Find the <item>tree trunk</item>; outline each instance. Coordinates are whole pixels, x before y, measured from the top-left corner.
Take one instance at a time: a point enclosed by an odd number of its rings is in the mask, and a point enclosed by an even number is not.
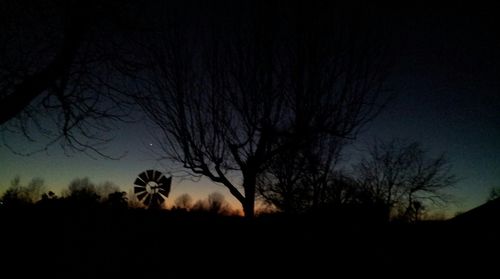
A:
[[[245,194],[245,198],[243,203],[242,203],[245,219],[254,219],[255,199],[256,180],[256,176],[257,175],[252,172],[244,172],[243,175],[244,176],[243,183],[244,190]]]

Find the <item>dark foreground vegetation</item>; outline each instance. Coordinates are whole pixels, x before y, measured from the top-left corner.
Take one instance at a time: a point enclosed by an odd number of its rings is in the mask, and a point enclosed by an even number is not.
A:
[[[291,218],[278,215],[262,215],[251,221],[242,218],[216,215],[205,212],[194,212],[157,210],[97,208],[93,209],[69,208],[64,210],[53,208],[37,206],[21,209],[10,209],[4,208],[0,210],[2,250],[2,274],[15,274],[17,278],[28,278],[31,274],[41,278],[101,278],[183,278],[197,276],[208,278],[257,278],[293,276],[303,274],[308,278],[332,278],[342,274],[353,276],[363,274],[400,276],[400,270],[412,275],[434,271],[455,272],[463,270],[478,272],[493,270],[498,261],[499,235],[498,220],[485,220],[473,222],[466,218],[435,222],[423,222],[414,224],[361,222],[330,216]]]

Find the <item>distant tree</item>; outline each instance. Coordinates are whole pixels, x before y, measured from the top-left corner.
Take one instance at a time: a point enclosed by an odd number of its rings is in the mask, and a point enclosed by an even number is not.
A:
[[[199,199],[194,203],[192,207],[192,211],[202,212],[204,211],[208,211],[208,207],[207,200],[203,199]]]
[[[96,193],[100,196],[103,201],[107,200],[108,199],[110,194],[117,193],[121,193],[120,188],[112,182],[108,181],[104,181],[106,182],[100,183],[95,187],[95,189]],[[126,192],[125,195],[126,197]]]
[[[96,187],[87,177],[82,179],[81,178],[77,178],[71,181],[67,189],[64,193],[65,199],[69,201],[72,204],[76,206],[93,206],[98,204],[100,200],[100,196],[96,192]]]
[[[280,5],[275,1],[237,2],[224,5],[200,5],[203,17],[189,14],[188,9],[167,6],[163,22],[159,19],[154,33],[139,42],[144,48],[145,70],[140,77],[143,82],[139,86],[137,100],[150,120],[160,128],[154,134],[166,158],[179,162],[195,176],[204,176],[226,187],[241,204],[246,217],[253,218],[258,177],[266,171],[275,157],[300,147],[307,146],[320,137],[341,138],[354,138],[360,128],[378,113],[382,103],[380,93],[388,67],[385,59],[382,34],[374,32],[374,24],[363,11],[320,4],[303,5],[299,3]],[[241,177],[240,183],[233,177]]]
[[[128,200],[128,207],[131,208],[144,208],[144,206],[138,199],[133,190],[134,189],[129,190],[127,197],[128,196],[127,202]]]
[[[41,200],[53,200],[58,198],[56,194],[54,192],[50,191],[49,192],[42,194]]]
[[[41,199],[37,202],[37,205],[47,208],[54,207],[57,205],[59,205],[60,200],[54,192],[50,191],[46,192],[41,195]]]
[[[500,187],[492,187],[490,190],[490,192],[488,197],[488,201],[490,201],[500,198]]]
[[[114,191],[116,192],[109,193],[107,199],[103,203],[111,208],[118,209],[126,209],[128,206],[127,192],[118,191]]]
[[[348,203],[352,198],[354,187],[348,177],[340,172],[335,170],[337,163],[340,159],[340,151],[344,143],[338,139],[319,139],[314,141],[308,146],[303,146],[299,149],[295,150],[290,150],[287,153],[276,156],[272,161],[269,168],[259,178],[257,186],[259,195],[268,203],[273,205],[282,212],[294,214],[323,210],[327,207],[339,206]]]
[[[20,178],[21,177],[17,176],[11,181],[11,185],[4,193],[1,199],[5,207],[19,207],[28,205],[33,204],[41,199],[41,196],[44,190],[44,180],[40,178],[33,178],[27,186],[22,186]]]
[[[174,205],[178,208],[189,210],[192,206],[193,202],[192,198],[189,194],[185,193],[176,198],[174,202]]]
[[[44,192],[45,188],[45,184],[44,179],[37,177],[32,179],[26,187],[26,196],[27,194],[29,200],[33,203],[41,199],[42,193]]]
[[[229,215],[234,213],[231,207],[225,199],[224,195],[218,192],[213,192],[208,195],[208,198],[197,200],[191,208],[192,211],[203,212],[207,212],[212,214]]]
[[[208,195],[207,203],[208,205],[208,211],[212,213],[219,214],[227,213],[228,205],[225,199],[224,195],[218,192],[213,192]]]
[[[371,203],[375,206],[386,209],[386,217],[389,218],[391,214],[397,214],[399,217],[414,220],[419,216],[424,207],[446,203],[450,197],[445,190],[456,183],[457,179],[451,172],[451,165],[444,154],[431,158],[418,142],[407,143],[397,138],[388,142],[382,142],[376,141],[369,149],[368,154],[355,167],[358,183],[365,194],[365,202]]]

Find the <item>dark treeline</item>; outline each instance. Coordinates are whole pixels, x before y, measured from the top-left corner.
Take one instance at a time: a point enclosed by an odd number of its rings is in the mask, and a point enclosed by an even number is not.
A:
[[[431,212],[446,204],[452,199],[446,190],[455,184],[457,179],[451,172],[451,165],[444,155],[430,156],[421,144],[395,139],[387,142],[376,141],[366,149],[366,155],[352,165],[350,170],[340,163],[341,157],[338,151],[321,145],[300,150],[295,153],[284,154],[273,161],[270,170],[260,177],[258,192],[267,202],[275,206],[282,212],[289,214],[333,214],[339,217],[369,220],[381,222],[395,220],[411,222],[420,220],[427,211]]]
[[[353,165],[351,172],[337,167],[338,154],[335,150],[330,154],[321,146],[280,156],[271,162],[269,170],[258,176],[257,193],[263,204],[268,206],[267,211],[286,215],[290,217],[297,216],[324,216],[330,218],[348,220],[352,222],[368,222],[385,223],[391,221],[414,222],[424,219],[426,215],[440,209],[452,198],[445,191],[456,182],[455,176],[451,173],[450,164],[444,155],[431,157],[419,143],[395,140],[388,142],[377,142],[368,148],[368,154]],[[96,185],[87,178],[72,180],[59,198],[53,191],[45,191],[44,182],[39,178],[32,179],[28,185],[21,185],[20,178],[16,177],[0,199],[2,208],[18,208],[35,204],[40,206],[93,207],[103,206],[113,208],[141,207],[141,203],[134,194],[128,195],[111,182],[106,182]],[[189,194],[182,194],[175,199],[173,209],[196,212],[208,212],[227,215],[238,214],[229,205],[222,194],[214,192],[205,199],[194,202]]]
[[[194,202],[189,194],[178,195],[171,210],[146,209],[127,205],[124,192],[116,191],[116,186],[108,182],[95,185],[87,179],[74,179],[59,197],[43,188],[43,180],[36,178],[24,186],[17,177],[3,195],[0,210],[2,250],[5,256],[3,272],[14,272],[19,276],[44,275],[59,278],[91,278],[133,276],[205,276],[218,274],[221,278],[232,277],[221,271],[227,269],[229,273],[245,268],[245,275],[278,277],[306,273],[310,276],[319,276],[340,274],[361,275],[366,273],[382,275],[393,269],[411,269],[414,274],[436,271],[443,271],[452,265],[463,265],[467,267],[494,266],[495,258],[482,253],[486,250],[500,248],[495,240],[500,230],[500,224],[492,218],[494,211],[487,211],[487,219],[476,216],[449,220],[412,222],[389,222],[372,217],[367,210],[375,210],[369,206],[355,214],[351,211],[356,201],[348,202],[342,211],[337,211],[343,207],[336,204],[336,211],[329,210],[289,214],[282,211],[259,214],[250,222],[240,216],[231,216],[223,195],[213,192],[207,199]],[[492,200],[488,208],[498,208],[498,200]],[[253,268],[247,268],[245,262],[255,262]],[[308,201],[309,195],[295,197]],[[246,253],[238,253],[238,249],[245,249]],[[99,198],[108,192],[107,199]],[[248,239],[241,243],[241,237]]]
[[[62,210],[73,207],[74,208],[89,209],[102,206],[119,209],[128,207],[127,192],[120,191],[119,187],[111,182],[106,182],[96,185],[87,178],[77,178],[71,181],[66,189],[63,189],[60,197],[51,190],[47,190],[43,178],[34,178],[26,185],[22,185],[19,175],[11,181],[11,185],[5,190],[0,199],[1,207],[5,209],[21,209],[34,206],[41,208],[58,208]]]
[[[111,182],[107,181],[103,183],[95,184],[87,178],[78,178],[74,179],[69,183],[68,187],[62,190],[59,196],[51,190],[47,190],[43,178],[33,178],[28,184],[23,185],[19,176],[16,176],[11,182],[11,184],[2,194],[0,198],[0,210],[8,210],[15,213],[16,210],[28,210],[31,208],[44,209],[63,210],[73,209],[80,210],[118,210],[137,209],[141,210],[149,208],[131,192],[129,193],[120,190],[118,186]],[[173,207],[169,210],[180,212],[190,212],[194,214],[227,215],[241,215],[240,211],[233,209],[222,194],[218,192],[208,194],[207,198],[194,201],[189,194],[181,194],[175,199]],[[157,209],[161,209],[166,210],[166,204],[162,203]]]
[[[232,278],[234,272],[245,270],[245,275],[279,277],[305,273],[315,277],[340,274],[359,275],[381,275],[398,270],[412,270],[412,274],[432,272],[447,272],[451,266],[461,266],[465,270],[481,267],[483,271],[490,270],[495,266],[496,258],[485,252],[500,248],[495,240],[499,232],[498,227],[482,224],[443,222],[430,222],[415,224],[348,224],[322,218],[286,218],[276,215],[260,215],[251,222],[242,218],[180,211],[152,211],[136,209],[120,210],[46,210],[35,207],[29,207],[22,210],[10,211],[0,210],[2,250],[4,257],[1,270],[22,276],[43,275],[59,278],[88,278],[144,276],[205,276],[217,274],[219,278]],[[252,268],[247,268],[245,262],[254,262]],[[248,237],[247,241],[241,242],[240,237]],[[238,249],[245,249],[246,253],[238,253]]]

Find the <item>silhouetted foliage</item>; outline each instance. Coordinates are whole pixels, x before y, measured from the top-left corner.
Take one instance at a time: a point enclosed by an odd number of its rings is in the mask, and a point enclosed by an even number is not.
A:
[[[387,219],[391,215],[410,220],[417,220],[425,206],[444,204],[451,198],[444,190],[456,183],[456,177],[451,174],[451,166],[444,154],[434,157],[429,156],[419,143],[415,142],[407,143],[401,140],[395,139],[388,142],[382,142],[376,141],[369,149],[369,154],[360,161],[355,167],[358,182],[365,195],[365,201],[379,208],[385,208]]]
[[[490,190],[490,192],[488,197],[488,201],[490,201],[500,198],[500,187],[492,187]]]
[[[140,202],[135,194],[133,189],[131,189],[128,193],[128,207],[131,208],[144,208],[144,205]]]
[[[110,193],[107,198],[104,202],[104,204],[111,208],[116,209],[126,209],[128,206],[127,192],[116,191],[111,193]]]
[[[214,192],[208,195],[208,210],[209,212],[217,214],[224,213],[226,209],[227,205],[224,195],[218,192]]]
[[[60,210],[64,210],[61,205],[61,199],[59,199],[55,193],[51,191],[47,191],[49,192],[44,193],[41,195],[41,199],[36,203],[37,205],[43,208],[56,208]]]
[[[210,193],[206,199],[201,199],[196,201],[190,209],[190,211],[194,212],[203,213],[203,212],[212,214],[213,215],[236,215],[237,212],[232,209],[225,199],[224,195],[218,192]]]
[[[67,190],[64,194],[65,199],[72,205],[79,207],[89,207],[96,206],[100,200],[100,196],[97,194],[95,185],[87,178],[77,178],[72,180],[69,185]]]
[[[206,200],[200,199],[195,202],[192,207],[192,211],[200,212],[204,211],[208,211],[208,207],[207,202]]]
[[[174,202],[175,207],[182,209],[189,210],[192,206],[193,200],[191,196],[189,194],[185,193],[176,198]]]
[[[108,199],[111,194],[121,193],[120,188],[112,182],[108,181],[104,181],[106,182],[100,183],[96,186],[95,187],[95,191],[101,198],[104,202]],[[125,196],[126,198],[126,194],[125,192]]]
[[[57,195],[54,192],[50,191],[49,192],[42,194],[41,199],[42,200],[52,200],[57,199]]]
[[[320,138],[353,138],[358,130],[378,113],[381,103],[379,96],[388,67],[383,54],[383,35],[374,33],[373,22],[364,17],[370,16],[365,11],[319,4],[304,5],[295,2],[285,5],[272,1],[268,3],[251,2],[199,5],[196,14],[182,6],[167,6],[157,11],[166,15],[155,23],[155,33],[146,33],[140,42],[144,49],[145,72],[140,77],[143,82],[136,98],[146,114],[161,130],[155,135],[166,158],[179,162],[195,176],[205,176],[225,186],[242,205],[246,216],[252,218],[254,211],[257,178],[267,170],[275,157],[310,144]],[[232,179],[236,174],[242,178],[239,183]]]
[[[1,200],[4,206],[12,208],[21,207],[33,204],[39,200],[40,200],[44,189],[44,180],[40,178],[33,178],[28,185],[24,186],[21,183],[20,177],[16,176],[11,182],[11,186],[6,190],[2,196]]]

